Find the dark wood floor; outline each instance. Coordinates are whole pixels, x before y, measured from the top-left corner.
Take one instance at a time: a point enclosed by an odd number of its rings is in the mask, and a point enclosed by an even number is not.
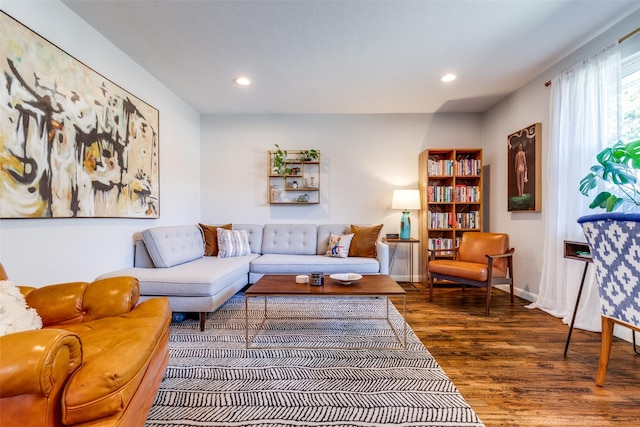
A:
[[[615,338],[613,345],[605,387],[596,387],[595,380],[601,334],[574,329],[567,358],[562,357],[569,327],[556,318],[540,310],[524,308],[530,302],[517,298],[514,306],[510,305],[508,294],[497,290],[493,291],[490,317],[484,315],[484,291],[479,288],[467,288],[464,295],[460,288],[435,288],[433,304],[428,302],[428,295],[423,285],[415,284],[420,292],[407,292],[407,318],[411,327],[444,370],[487,427],[502,426],[640,426],[640,357],[634,354],[631,343]]]

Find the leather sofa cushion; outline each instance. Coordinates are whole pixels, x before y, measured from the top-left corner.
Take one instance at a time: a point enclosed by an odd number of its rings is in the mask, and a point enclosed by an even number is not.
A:
[[[487,281],[488,275],[488,268],[486,264],[481,264],[469,262],[456,261],[443,259],[429,261],[429,271],[433,273],[454,276],[477,281]]]
[[[168,328],[171,317],[169,302],[166,298],[156,298],[140,303],[134,311],[115,317],[100,319],[84,323],[55,326],[77,334],[82,344],[83,363],[66,385],[63,398],[63,423],[68,424],[79,423],[111,415],[124,409],[126,405],[138,388],[145,374],[153,352],[161,338]]]

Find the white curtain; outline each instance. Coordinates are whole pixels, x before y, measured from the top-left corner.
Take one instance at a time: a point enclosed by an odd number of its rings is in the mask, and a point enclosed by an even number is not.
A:
[[[599,189],[592,190],[591,197],[584,197],[579,190],[579,182],[596,162],[596,154],[618,140],[621,114],[620,109],[620,46],[616,43],[559,75],[552,80],[550,140],[548,148],[546,171],[547,196],[544,204],[547,218],[544,245],[544,254],[539,294],[535,303],[531,304],[530,308],[539,308],[557,317],[562,317],[565,323],[570,324],[585,263],[564,258],[564,240],[585,242],[581,227],[576,222],[581,215],[597,213],[587,207]],[[600,302],[591,265],[585,282],[574,327],[600,332]]]

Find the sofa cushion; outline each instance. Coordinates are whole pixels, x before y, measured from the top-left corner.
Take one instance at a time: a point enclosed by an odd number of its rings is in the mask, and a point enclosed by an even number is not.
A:
[[[233,223],[233,230],[246,230],[248,235],[249,243],[251,249],[251,253],[260,254],[262,249],[263,235],[263,226],[255,224],[237,224]]]
[[[338,235],[331,234],[329,240],[327,251],[325,252],[325,256],[344,258],[348,256],[351,243],[354,234]]]
[[[232,224],[228,224],[216,226],[208,225],[199,223],[199,225],[202,230],[205,243],[205,256],[218,256],[218,243],[217,232],[218,228],[230,230],[232,229]]]
[[[200,258],[204,257],[204,240],[201,229],[196,225],[185,225],[183,226],[176,226],[156,227],[144,230],[142,233],[143,240],[151,258],[157,268],[166,268],[181,264]]]
[[[281,254],[304,255],[316,255],[317,241],[317,226],[314,224],[265,224],[262,247],[262,254]]]
[[[380,263],[374,258],[353,257],[343,258],[328,257],[323,255],[296,255],[274,254],[265,254],[252,261],[251,266],[251,272],[255,274],[308,274],[313,271],[320,271],[325,274],[344,273],[377,274],[380,272]]]
[[[251,250],[249,244],[247,230],[232,230],[218,229],[218,258],[224,258],[242,256],[250,254]]]
[[[376,243],[383,225],[379,224],[380,225],[368,226],[363,226],[351,225],[351,232],[354,233],[349,253],[349,257],[376,257]]]

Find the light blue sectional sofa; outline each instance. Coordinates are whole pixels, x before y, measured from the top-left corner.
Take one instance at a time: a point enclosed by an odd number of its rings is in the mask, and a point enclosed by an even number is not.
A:
[[[204,329],[206,314],[215,310],[246,285],[254,283],[265,274],[308,274],[313,271],[320,271],[326,274],[342,273],[389,274],[389,246],[381,241],[376,242],[376,258],[354,257],[339,258],[325,256],[330,235],[350,234],[350,224],[268,224],[264,225],[246,224],[233,224],[233,230],[247,230],[251,254],[227,258],[220,258],[216,256],[204,256],[204,239],[201,228],[196,225],[170,226],[150,228],[142,232],[142,239],[135,242],[134,267],[115,271],[101,275],[99,279],[117,276],[134,276],[140,281],[140,301],[158,296],[167,296],[174,312],[200,312],[200,329]]]

